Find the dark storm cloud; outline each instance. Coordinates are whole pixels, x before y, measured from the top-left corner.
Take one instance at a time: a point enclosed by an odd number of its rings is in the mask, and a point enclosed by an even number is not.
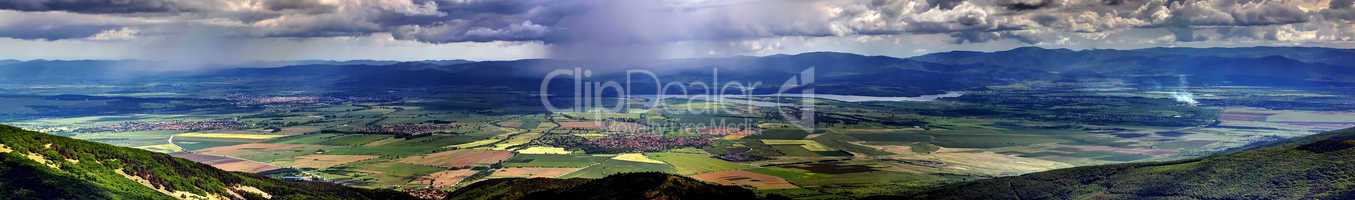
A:
[[[954,7],[959,5],[960,3],[966,1],[964,0],[929,0],[926,2],[930,5],[934,5],[939,8],[944,9],[953,9]]]
[[[1173,22],[1183,25],[1206,26],[1241,26],[1278,25],[1306,22],[1309,16],[1306,12],[1301,10],[1298,6],[1285,4],[1278,1],[1239,1],[1222,0],[1218,1],[1184,1],[1174,3],[1168,7],[1172,8]]]
[[[310,12],[316,12],[320,13],[327,12],[331,12],[335,10],[337,6],[322,3],[320,0],[273,0],[269,1],[265,1],[263,4],[266,9],[279,11],[284,10],[298,10]]]
[[[1329,4],[1329,9],[1322,12],[1323,16],[1334,20],[1355,21],[1355,0],[1332,0]]]
[[[45,31],[6,29],[0,32],[0,36],[27,39],[59,39],[87,37],[109,29],[133,27],[143,30],[164,30],[144,34],[175,34],[170,26],[188,23],[220,27],[233,37],[313,37],[362,36],[387,32],[396,39],[436,43],[511,41],[541,42],[560,48],[552,52],[572,53],[584,48],[619,46],[622,52],[642,52],[654,50],[656,46],[685,41],[731,41],[783,37],[843,37],[912,34],[937,34],[951,36],[956,43],[972,43],[1008,39],[1035,44],[1066,35],[1096,37],[1115,32],[1148,29],[1163,30],[1180,41],[1204,41],[1242,35],[1262,39],[1280,39],[1289,34],[1298,34],[1307,38],[1345,40],[1341,35],[1355,17],[1351,0],[1189,0],[877,0],[863,1],[841,0],[793,1],[750,0],[734,1],[671,0],[191,0],[0,0],[0,10],[13,10],[20,14],[37,15],[43,11],[78,13],[90,18],[139,19],[147,22],[68,23],[30,18],[25,23],[15,19],[0,19],[0,25],[46,27]],[[1318,37],[1305,37],[1314,30]],[[1031,37],[1037,33],[1052,37]]]
[[[1329,8],[1332,9],[1346,9],[1350,8],[1355,7],[1355,0],[1332,0],[1329,4]]]
[[[293,10],[311,12],[320,12],[333,10],[334,5],[326,4],[319,0],[8,0],[0,2],[0,9],[24,11],[61,11],[77,13],[114,14],[143,13],[177,13],[184,12],[197,13],[202,12],[213,13],[226,12],[245,7],[261,5],[264,10],[253,10],[257,11],[278,11]]]
[[[1050,6],[1052,0],[1041,0],[1033,2],[1018,1],[1006,3],[1004,5],[1008,10],[1019,11],[1033,10],[1042,8]]]
[[[115,27],[107,26],[29,26],[25,24],[17,24],[13,26],[0,27],[0,36],[22,39],[57,40],[75,38],[86,38]]]
[[[0,10],[0,37],[24,39],[55,40],[78,38],[88,38],[106,31],[151,24],[143,19],[112,18],[94,15],[85,15],[69,13],[55,12],[28,13]]]
[[[160,0],[7,0],[5,1],[0,1],[0,9],[16,10],[23,11],[65,11],[81,13],[125,13],[148,12],[175,12],[183,10],[174,1]]]

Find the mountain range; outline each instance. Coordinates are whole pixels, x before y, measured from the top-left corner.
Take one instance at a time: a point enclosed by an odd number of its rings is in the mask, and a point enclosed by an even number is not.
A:
[[[757,93],[770,93],[783,82],[806,69],[815,68],[815,87],[822,93],[886,96],[911,96],[941,93],[952,90],[975,90],[987,86],[1027,81],[1076,81],[1092,79],[1119,79],[1143,88],[1179,84],[1184,77],[1192,86],[1219,86],[1316,87],[1327,88],[1355,86],[1355,50],[1300,47],[1199,48],[1158,48],[1127,50],[1077,50],[1025,47],[998,52],[945,52],[906,58],[827,52],[818,52],[784,55],[658,60],[645,66],[630,66],[557,59],[532,59],[505,61],[467,61],[461,60],[405,62],[363,61],[340,62],[328,61],[295,62],[281,67],[223,67],[186,71],[147,71],[136,66],[151,65],[143,61],[51,61],[45,60],[0,62],[0,83],[136,83],[160,81],[225,81],[255,85],[303,85],[322,88],[366,89],[489,86],[500,89],[536,91],[547,73],[554,70],[578,67],[596,72],[589,80],[626,80],[624,70],[636,69],[654,72],[662,82],[689,81],[737,81],[749,83],[760,82]],[[647,79],[640,77],[638,84],[651,84]]]

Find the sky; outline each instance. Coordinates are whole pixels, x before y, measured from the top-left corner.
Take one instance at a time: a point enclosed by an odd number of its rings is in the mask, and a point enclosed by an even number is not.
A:
[[[1159,47],[1309,46],[1355,49],[1355,0],[865,0],[851,1],[825,0],[302,0],[0,0],[0,59],[130,59],[209,63],[290,60],[439,60],[446,59],[501,60],[541,58],[635,61],[654,59],[784,54],[830,51],[902,57],[956,50],[993,51],[1025,46],[1082,49],[1125,49]]]

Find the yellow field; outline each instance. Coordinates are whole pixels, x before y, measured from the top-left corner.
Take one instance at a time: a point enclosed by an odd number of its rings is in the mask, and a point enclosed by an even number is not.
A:
[[[495,150],[506,150],[511,147],[525,144],[530,142],[534,140],[542,135],[541,133],[533,132],[528,132],[526,133],[519,134],[512,136],[512,137],[497,144],[495,144]]]
[[[611,159],[627,161],[647,163],[662,164],[667,164],[662,161],[651,159],[643,154],[639,153],[624,153],[611,158]]]
[[[475,141],[472,142],[448,146],[448,148],[465,149],[471,148],[479,146],[487,145],[495,143],[501,141],[501,139],[492,138],[488,139],[487,139]]]
[[[541,147],[537,146],[535,147],[530,147],[525,149],[517,150],[518,153],[525,154],[570,154],[571,152],[563,148],[559,147]]]
[[[769,139],[765,139],[761,141],[768,145],[776,145],[797,144],[810,151],[833,151],[833,149],[823,145],[815,141],[811,140],[787,140]]]
[[[505,168],[496,170],[490,175],[490,178],[512,178],[516,177],[527,178],[554,178],[580,170],[581,168]]]
[[[185,133],[176,135],[176,137],[187,137],[202,138],[225,139],[240,139],[263,140],[272,139],[287,136],[285,135],[269,135],[261,134],[239,133]]]

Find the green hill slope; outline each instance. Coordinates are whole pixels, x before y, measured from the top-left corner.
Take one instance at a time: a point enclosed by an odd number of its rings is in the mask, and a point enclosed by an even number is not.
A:
[[[560,179],[538,178],[527,179],[523,178],[493,179],[479,182],[458,190],[448,195],[448,200],[486,200],[490,199],[503,200],[560,199],[595,200],[630,199],[700,200],[715,199],[759,199],[758,195],[750,190],[739,187],[708,184],[691,178],[661,173],[628,173],[613,175],[599,179]]]
[[[268,199],[414,199],[407,195],[396,191],[356,189],[331,184],[286,182],[250,174],[223,171],[210,166],[153,152],[79,140],[22,130],[14,127],[0,125],[0,195],[1,199]]]
[[[877,199],[1355,199],[1355,128],[1295,139],[1282,143],[1260,148],[1198,159],[1163,163],[1144,163],[1082,167],[1008,177],[984,180],[949,186],[917,195],[890,197],[877,197]]]

